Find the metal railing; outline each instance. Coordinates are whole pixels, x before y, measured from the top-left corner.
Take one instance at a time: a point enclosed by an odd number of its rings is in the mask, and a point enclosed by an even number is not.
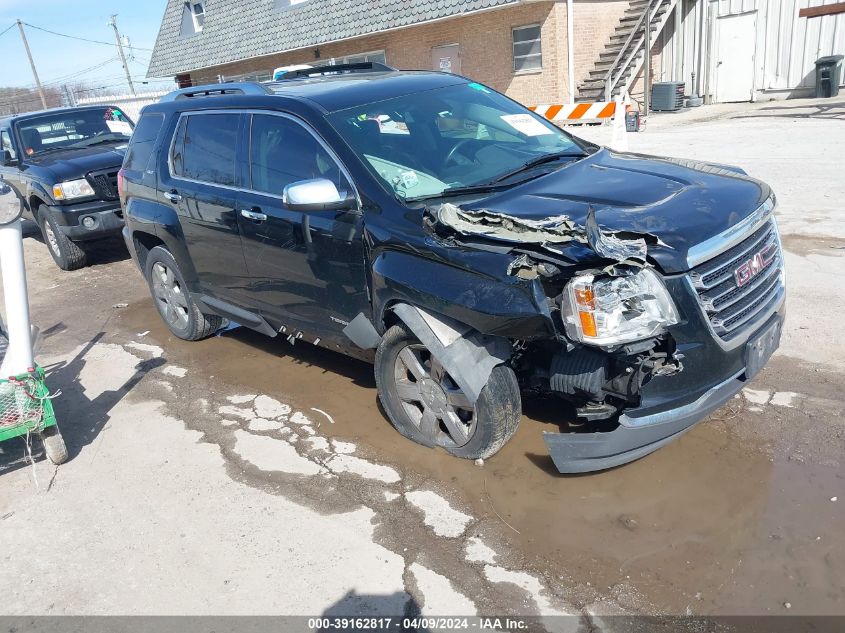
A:
[[[646,50],[646,55],[649,48],[650,32],[653,21],[662,6],[670,0],[649,0],[640,17],[631,31],[604,77],[604,89],[605,101],[611,101],[613,90],[629,68],[634,62],[641,51]],[[623,59],[624,63],[619,64]]]

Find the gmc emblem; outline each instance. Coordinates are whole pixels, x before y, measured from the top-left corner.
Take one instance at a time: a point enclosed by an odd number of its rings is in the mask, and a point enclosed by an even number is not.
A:
[[[757,252],[748,260],[742,263],[739,267],[734,270],[734,275],[737,287],[742,287],[768,266],[775,258],[777,254],[776,244],[770,243]]]

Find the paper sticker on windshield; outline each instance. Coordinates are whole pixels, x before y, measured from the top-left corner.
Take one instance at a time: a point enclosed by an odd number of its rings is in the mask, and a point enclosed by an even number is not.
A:
[[[503,115],[499,117],[523,135],[528,136],[535,136],[550,135],[554,133],[552,130],[550,130],[539,121],[530,115],[526,114],[512,114],[510,115]]]
[[[399,174],[400,183],[405,190],[411,189],[419,184],[419,179],[417,175],[414,171],[406,171]]]
[[[111,133],[121,133],[127,135],[131,135],[132,129],[128,122],[124,121],[119,121],[107,120],[106,123]]]

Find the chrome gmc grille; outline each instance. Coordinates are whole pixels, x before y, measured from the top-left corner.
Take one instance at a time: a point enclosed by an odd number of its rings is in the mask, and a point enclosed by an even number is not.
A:
[[[759,317],[772,305],[783,289],[783,258],[776,226],[774,220],[770,219],[737,245],[692,269],[689,276],[705,315],[712,329],[722,340],[727,342],[741,334],[749,327],[756,324]]]
[[[118,168],[88,173],[86,178],[94,190],[97,197],[103,200],[117,200],[119,196],[117,188],[117,182]]]

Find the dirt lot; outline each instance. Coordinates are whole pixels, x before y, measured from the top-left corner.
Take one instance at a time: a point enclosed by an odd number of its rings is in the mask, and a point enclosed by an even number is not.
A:
[[[673,444],[636,463],[599,474],[558,476],[545,451],[540,431],[555,429],[555,402],[529,401],[518,433],[502,452],[481,466],[412,444],[393,431],[378,407],[371,367],[324,350],[237,329],[195,344],[170,337],[150,301],[146,285],[119,242],[99,244],[92,252],[93,266],[70,274],[57,270],[34,232],[25,240],[34,321],[47,333],[38,359],[48,370],[71,460],[57,469],[42,459],[29,466],[21,440],[0,444],[0,581],[5,614],[285,614],[358,613],[497,614],[512,613],[845,614],[845,420],[845,347],[840,327],[845,308],[845,192],[840,159],[845,142],[845,105],[805,101],[712,108],[651,118],[647,131],[631,137],[631,150],[738,164],[772,184],[779,196],[778,215],[787,252],[788,317],[782,349],[744,394]]]

